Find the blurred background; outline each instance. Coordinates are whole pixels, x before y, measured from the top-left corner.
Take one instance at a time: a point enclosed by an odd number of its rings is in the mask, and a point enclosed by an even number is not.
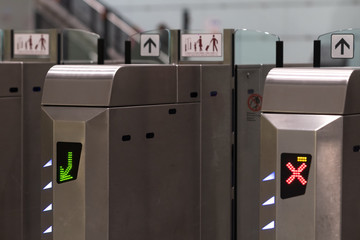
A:
[[[289,63],[312,63],[313,41],[320,35],[332,31],[349,28],[360,28],[358,22],[359,18],[360,0],[221,0],[184,0],[180,1],[170,0],[100,0],[19,0],[11,1],[0,0],[0,28],[5,29],[62,28],[79,28],[98,33],[106,40],[108,58],[121,58],[124,50],[124,42],[128,36],[137,32],[162,28],[179,29],[204,30],[211,32],[221,31],[224,27],[237,29],[244,28],[269,32],[278,35],[284,43],[284,62]]]

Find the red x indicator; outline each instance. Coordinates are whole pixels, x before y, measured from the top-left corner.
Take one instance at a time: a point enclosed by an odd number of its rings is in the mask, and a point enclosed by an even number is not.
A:
[[[283,199],[291,198],[305,194],[311,165],[312,155],[305,153],[281,153],[281,171],[280,175],[281,197]]]
[[[292,174],[286,181],[287,184],[291,184],[296,178],[299,180],[302,185],[306,185],[307,182],[301,174],[301,172],[308,166],[304,163],[303,163],[298,167],[300,168],[296,169],[295,168],[289,161],[286,165],[288,169],[292,172]]]

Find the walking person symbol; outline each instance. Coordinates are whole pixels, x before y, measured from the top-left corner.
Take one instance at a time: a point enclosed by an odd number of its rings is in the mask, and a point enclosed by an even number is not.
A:
[[[32,38],[30,34],[29,39],[25,42],[25,46],[26,50],[28,45],[29,47],[29,49],[32,50]]]
[[[202,38],[200,35],[199,38],[197,42],[199,46],[199,50],[202,51],[203,44],[202,43]]]
[[[218,44],[218,40],[214,37],[216,36],[214,34],[209,44],[206,48],[206,51],[208,51],[209,46],[210,48],[211,42],[213,47],[213,52],[218,51],[218,49],[216,45]]]
[[[41,33],[41,38],[40,38],[38,43],[35,48],[36,50],[39,44],[41,45],[41,50],[46,50],[46,49],[45,45],[46,41],[42,34]]]

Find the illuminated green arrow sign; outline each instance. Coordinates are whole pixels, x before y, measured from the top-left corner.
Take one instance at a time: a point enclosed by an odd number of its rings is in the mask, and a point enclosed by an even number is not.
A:
[[[56,162],[57,162],[56,166],[57,172],[57,183],[61,184],[62,183],[75,180],[77,179],[78,172],[80,160],[82,145],[81,143],[67,142],[57,142],[57,157]]]
[[[61,182],[73,179],[73,176],[69,175],[69,173],[73,166],[72,161],[72,157],[73,153],[72,152],[68,152],[67,157],[67,168],[64,170],[63,166],[60,166],[60,173],[59,171],[60,177],[60,182]]]

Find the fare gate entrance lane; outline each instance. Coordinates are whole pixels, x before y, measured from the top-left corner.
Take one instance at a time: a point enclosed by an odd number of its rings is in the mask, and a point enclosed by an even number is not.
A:
[[[42,239],[84,239],[88,240],[129,238],[134,239],[202,239],[217,239],[230,238],[230,199],[231,183],[229,178],[231,149],[230,140],[231,124],[230,117],[231,109],[223,108],[223,103],[231,107],[230,81],[225,84],[219,75],[231,80],[231,66],[223,65],[204,66],[196,65],[122,65],[118,66],[55,66],[49,71],[45,83],[42,104],[43,130],[42,210]],[[225,158],[218,158],[212,151],[222,152]],[[214,146],[212,142],[221,140],[223,145]]]
[[[97,36],[91,33],[72,29],[60,31],[53,29],[43,29],[39,30],[0,30],[0,41],[1,45],[0,54],[1,89],[0,94],[1,104],[0,109],[2,113],[0,117],[1,127],[1,141],[0,148],[3,156],[0,160],[0,164],[5,172],[0,179],[1,184],[0,191],[0,232],[1,238],[19,240],[37,240],[41,238],[40,229],[40,211],[41,191],[39,186],[41,181],[41,147],[40,126],[41,98],[45,76],[49,69],[58,62],[67,63],[76,55],[76,59],[85,63],[85,59],[80,57],[95,51],[96,53]],[[78,49],[77,53],[69,56],[68,49]],[[74,47],[80,41],[83,46],[78,48]],[[63,52],[57,50],[61,44]]]
[[[359,134],[360,128],[355,124],[360,120],[359,95],[358,97],[360,71],[355,68],[287,68],[271,70],[265,82],[263,111],[261,119],[261,131],[260,206],[260,240],[284,240],[293,237],[297,239],[338,240],[354,239],[360,237],[360,232],[358,226],[360,219],[360,210],[357,199],[360,195],[358,188],[360,182],[357,176],[360,166],[358,159]]]

